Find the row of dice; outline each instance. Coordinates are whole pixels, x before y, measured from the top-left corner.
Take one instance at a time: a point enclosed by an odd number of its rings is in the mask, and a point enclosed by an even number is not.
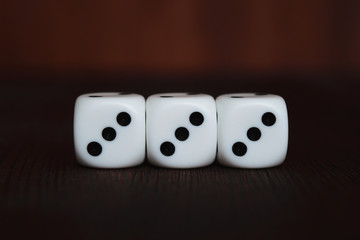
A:
[[[74,123],[74,140],[76,157],[79,163],[89,167],[106,168],[120,168],[136,166],[143,162],[147,152],[147,158],[150,163],[158,166],[172,168],[193,168],[206,166],[210,164],[217,158],[219,163],[230,167],[251,168],[263,168],[277,166],[285,160],[288,142],[288,120],[286,104],[282,97],[270,94],[246,93],[237,93],[218,96],[215,101],[211,95],[194,93],[169,93],[152,95],[145,101],[143,96],[131,93],[93,93],[79,96],[75,102]]]

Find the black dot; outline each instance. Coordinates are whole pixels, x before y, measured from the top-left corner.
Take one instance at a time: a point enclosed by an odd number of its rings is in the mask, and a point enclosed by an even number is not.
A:
[[[110,141],[114,140],[116,136],[116,132],[113,128],[109,127],[107,127],[103,129],[102,134],[103,138],[108,141]]]
[[[165,95],[163,96],[159,96],[162,98],[170,98],[174,96]]]
[[[237,156],[243,156],[245,155],[247,151],[247,147],[244,143],[240,142],[237,142],[233,144],[232,149],[233,153]]]
[[[250,128],[247,132],[247,136],[251,141],[255,141],[259,140],[261,136],[261,132],[258,128],[254,127]]]
[[[255,95],[260,95],[258,96],[264,95],[268,95],[268,93],[258,92],[259,93],[255,93]]]
[[[170,156],[174,154],[175,150],[175,145],[170,142],[165,142],[161,144],[160,149],[161,153],[166,156]]]
[[[242,96],[231,96],[231,98],[245,98]]]
[[[263,124],[267,126],[271,126],[275,124],[276,120],[276,116],[273,113],[269,112],[265,112],[267,113],[263,114],[262,119]]]
[[[95,142],[90,142],[87,146],[87,150],[89,154],[93,156],[97,156],[101,154],[102,150],[102,146],[99,143]]]
[[[103,96],[91,95],[88,97],[101,97]]]
[[[198,126],[202,124],[204,120],[204,119],[203,115],[199,112],[194,112],[190,115],[190,119],[189,117],[191,124],[192,124],[196,126]]]
[[[129,114],[125,112],[122,112],[117,115],[117,120],[118,124],[122,126],[126,126],[130,124],[131,120],[131,118]]]
[[[189,131],[184,127],[180,127],[176,129],[175,134],[176,138],[181,141],[185,141],[189,136]]]
[[[120,92],[117,94],[122,95],[128,95],[133,93],[130,92]]]

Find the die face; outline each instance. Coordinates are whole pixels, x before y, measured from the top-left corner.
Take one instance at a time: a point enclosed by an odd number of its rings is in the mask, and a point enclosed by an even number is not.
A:
[[[243,94],[228,94],[219,96],[216,101],[218,112],[218,160],[221,164],[233,167],[252,168],[265,168],[279,165],[285,160],[288,142],[288,121],[287,110],[285,102],[280,96],[268,94],[264,94],[258,95],[249,93]]]
[[[75,151],[78,162],[83,165],[91,167],[104,168],[118,168],[135,166],[142,163],[145,157],[145,101],[143,97],[137,94],[113,93],[93,93],[91,94],[85,94],[78,97],[75,104],[74,119],[74,137]]]
[[[206,166],[212,163],[216,156],[217,133],[216,114],[216,107],[214,99],[210,96],[205,94],[169,93],[151,95],[147,100],[146,105],[147,156],[150,163],[158,166],[172,168],[193,168]]]

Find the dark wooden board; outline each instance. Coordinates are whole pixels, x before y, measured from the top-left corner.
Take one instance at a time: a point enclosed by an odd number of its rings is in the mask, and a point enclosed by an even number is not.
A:
[[[0,134],[0,236],[24,237],[50,238],[128,238],[132,239],[145,238],[238,239],[247,238],[286,239],[359,237],[360,192],[359,131],[359,79],[342,77],[296,76],[262,77],[219,76],[186,78],[178,77],[87,77],[65,76],[9,78],[3,77],[0,98],[1,125]],[[209,93],[216,96],[222,93],[252,91],[271,92],[281,95],[286,99],[289,113],[290,135],[288,156],[284,164],[276,168],[253,170],[227,168],[216,164],[204,168],[184,170],[174,170],[154,167],[147,163],[133,168],[113,170],[101,170],[82,167],[75,162],[72,133],[72,124],[74,101],[79,94],[94,91],[133,91],[147,96],[153,93],[168,91],[192,91]]]

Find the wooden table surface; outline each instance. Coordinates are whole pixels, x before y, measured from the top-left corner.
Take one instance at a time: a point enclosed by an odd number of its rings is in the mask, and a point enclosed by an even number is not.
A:
[[[135,239],[144,238],[185,239],[232,239],[255,238],[277,239],[334,238],[359,238],[360,194],[360,145],[359,96],[360,78],[346,76],[268,76],[256,77],[219,75],[198,77],[96,76],[61,76],[23,77],[2,77],[0,100],[1,123],[0,136],[0,236],[19,238],[29,237],[61,239],[68,238]],[[275,93],[283,96],[288,104],[290,130],[288,155],[284,164],[276,168],[253,170],[227,168],[216,163],[202,169],[176,170],[154,167],[147,163],[134,168],[110,170],[85,168],[75,162],[72,132],[73,108],[76,97],[81,94],[96,91],[129,91],[147,95],[167,91],[192,91],[208,93],[214,96],[224,93],[253,91]]]

